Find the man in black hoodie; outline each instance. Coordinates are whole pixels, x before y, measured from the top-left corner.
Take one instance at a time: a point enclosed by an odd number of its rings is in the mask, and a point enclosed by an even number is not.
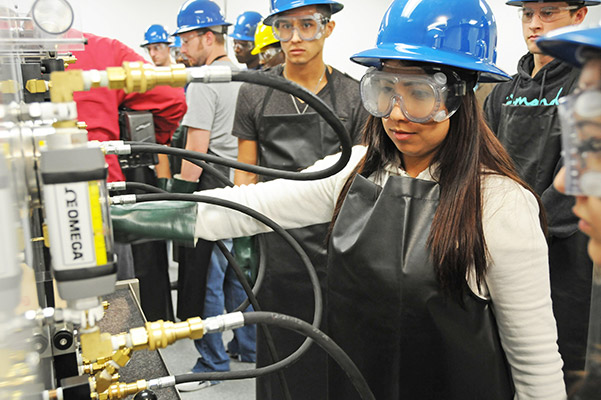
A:
[[[485,101],[484,108],[489,125],[510,154],[521,177],[541,196],[548,219],[548,236],[552,299],[558,326],[559,348],[564,360],[564,372],[568,391],[576,378],[574,372],[583,370],[586,349],[592,270],[592,263],[586,253],[587,239],[577,228],[578,220],[572,213],[573,199],[557,192],[551,183],[562,165],[561,152],[561,129],[556,107],[560,98],[570,93],[577,85],[579,70],[542,52],[535,43],[538,38],[551,30],[581,23],[587,14],[587,5],[598,5],[601,1],[570,1],[564,2],[536,0],[508,1],[507,5],[518,6],[522,22],[523,33],[529,52],[519,60],[517,73],[512,81],[497,85]]]

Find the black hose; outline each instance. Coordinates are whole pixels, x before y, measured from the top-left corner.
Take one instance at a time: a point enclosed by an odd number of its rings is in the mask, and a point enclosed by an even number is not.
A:
[[[243,213],[252,217],[263,223],[281,236],[293,249],[300,257],[308,272],[312,284],[314,295],[315,307],[312,326],[319,328],[320,323],[323,311],[323,302],[319,280],[316,271],[306,253],[294,238],[285,230],[269,218],[246,206],[226,200],[207,196],[188,194],[175,194],[156,194],[136,195],[136,201],[141,202],[171,200],[201,202],[233,209]],[[218,380],[231,380],[253,378],[270,374],[295,363],[308,349],[312,343],[311,339],[307,338],[296,351],[284,359],[273,364],[253,370],[218,372],[187,374],[196,377],[189,381]]]
[[[330,355],[344,371],[359,394],[361,399],[368,400],[376,400],[368,385],[358,368],[346,353],[324,333],[304,321],[297,318],[281,314],[270,312],[249,312],[243,314],[245,325],[256,324],[267,324],[294,331],[312,339]],[[175,384],[198,381],[196,374],[175,375]]]
[[[247,299],[235,310],[231,312],[244,311],[248,306],[248,305],[240,310],[238,309],[244,304],[250,302],[255,311],[261,311],[261,308],[242,270],[231,253],[223,243],[222,241],[217,241],[216,243],[221,252],[225,256],[237,277],[247,295]],[[279,361],[275,345],[270,330],[263,324],[259,324],[259,327],[265,336],[272,363]],[[279,381],[286,400],[290,400],[292,399],[283,370],[277,372]]]
[[[287,171],[247,164],[204,153],[191,152],[159,145],[141,144],[134,142],[125,142],[131,145],[132,153],[148,152],[152,153],[158,152],[157,147],[164,147],[164,154],[171,154],[182,157],[188,152],[187,158],[192,157],[199,160],[207,161],[262,175],[293,180],[314,180],[321,179],[331,176],[340,171],[345,167],[350,159],[352,150],[352,142],[349,134],[344,125],[331,108],[317,96],[297,84],[282,77],[261,73],[246,71],[232,71],[232,81],[246,82],[271,87],[284,92],[289,93],[304,101],[309,106],[315,110],[332,128],[340,140],[341,146],[341,152],[340,159],[333,165],[323,170],[303,173],[291,171]]]

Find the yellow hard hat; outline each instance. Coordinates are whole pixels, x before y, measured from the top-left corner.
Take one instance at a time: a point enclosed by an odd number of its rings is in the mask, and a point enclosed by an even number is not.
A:
[[[265,25],[260,21],[255,32],[254,40],[255,46],[251,52],[251,54],[255,55],[260,53],[263,48],[280,41],[275,37],[271,26]]]

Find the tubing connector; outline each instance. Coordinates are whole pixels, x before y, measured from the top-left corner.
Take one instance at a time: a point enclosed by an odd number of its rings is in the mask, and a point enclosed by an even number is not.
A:
[[[204,83],[225,82],[232,82],[232,72],[230,67],[224,66],[208,66],[204,65],[206,66],[187,68],[188,78],[188,82],[200,82]]]
[[[242,312],[236,312],[234,313],[226,314],[208,318],[204,320],[205,330],[205,334],[219,332],[236,329],[244,326],[244,317]]]
[[[132,194],[131,195],[127,195],[115,196],[110,197],[110,205],[117,205],[136,204],[137,200],[136,195]]]

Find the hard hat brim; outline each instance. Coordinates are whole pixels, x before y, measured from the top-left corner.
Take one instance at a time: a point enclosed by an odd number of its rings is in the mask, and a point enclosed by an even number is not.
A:
[[[274,12],[266,17],[263,21],[264,25],[272,25],[273,20],[277,15],[287,11],[291,10],[305,6],[316,5],[331,5],[332,15],[340,11],[344,8],[343,4],[334,1],[326,0],[328,1],[320,0],[317,1],[307,1],[300,3],[293,3],[288,7],[281,9],[279,9]]]
[[[581,56],[581,49],[586,48],[597,48],[601,53],[601,27],[597,28],[581,29],[561,29],[551,33],[537,40],[536,44],[544,53],[578,67],[582,67],[586,61]]]
[[[233,23],[229,23],[225,23],[216,25],[212,24],[203,25],[187,26],[183,26],[179,28],[173,33],[172,32],[171,36],[175,36],[184,33],[192,31],[215,26],[231,26],[232,24]]]
[[[476,62],[473,57],[433,48],[398,43],[391,46],[381,46],[364,51],[351,56],[351,61],[365,66],[381,68],[381,59],[392,59],[413,61],[444,65],[475,71],[480,73],[479,82],[501,82],[510,80],[511,76],[497,67],[490,63],[480,61]]]
[[[541,2],[545,2],[544,1],[536,0],[511,0],[506,2],[506,5],[515,6],[522,6],[524,2],[525,3]],[[601,1],[597,0],[585,0],[583,1],[582,1],[584,6],[593,6],[601,4]]]

